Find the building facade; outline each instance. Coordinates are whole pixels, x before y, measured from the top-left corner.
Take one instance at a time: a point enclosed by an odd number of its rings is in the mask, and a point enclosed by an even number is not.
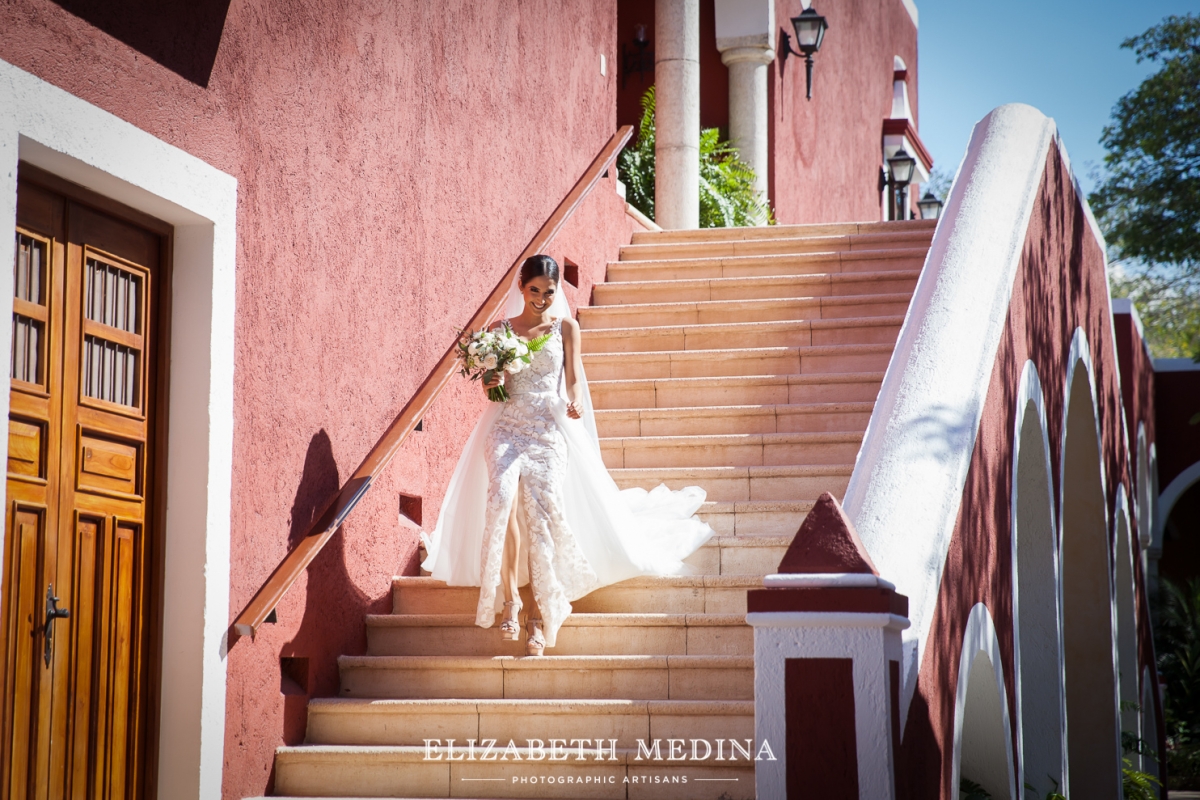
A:
[[[660,102],[659,143],[684,153],[659,206],[685,230],[696,183],[686,153],[700,126],[720,128],[757,167],[780,228],[726,232],[667,231],[632,212],[607,161],[545,249],[565,266],[567,296],[584,321],[608,319],[601,307],[695,303],[672,331],[646,331],[636,317],[585,324],[589,373],[610,399],[602,447],[613,471],[634,470],[639,434],[622,427],[648,390],[697,395],[690,378],[710,378],[741,416],[811,420],[816,429],[690,430],[685,435],[759,436],[757,463],[745,463],[744,439],[701,452],[721,551],[738,552],[739,519],[773,526],[744,573],[698,577],[679,626],[729,633],[730,652],[683,653],[691,670],[727,669],[744,696],[669,708],[702,724],[715,713],[740,732],[771,721],[778,762],[734,776],[736,796],[782,797],[803,762],[789,743],[814,717],[750,644],[780,627],[791,660],[864,658],[867,651],[815,654],[802,626],[865,586],[891,587],[874,673],[858,672],[840,734],[857,743],[877,711],[889,747],[863,746],[835,772],[900,797],[955,797],[963,775],[1016,798],[1021,777],[1049,770],[1086,797],[1112,797],[1122,729],[1161,743],[1161,718],[1145,597],[1163,541],[1154,506],[1165,375],[1151,371],[1132,310],[1109,305],[1103,245],[1051,121],[1031,109],[1005,107],[981,123],[940,222],[892,222],[886,162],[902,148],[916,160],[909,206],[933,165],[918,136],[918,9],[908,0],[829,3],[809,100],[802,56],[780,56],[799,0],[434,3],[197,0],[188,4],[15,0],[0,11],[0,208],[15,225],[11,303],[8,484],[3,575],[5,736],[0,761],[3,797],[246,798],[281,792],[323,773],[346,793],[416,792],[423,779],[406,738],[383,765],[335,759],[384,739],[321,748],[314,716],[354,699],[346,659],[377,657],[369,638],[398,607],[419,571],[421,530],[432,530],[458,454],[486,402],[474,385],[451,379],[333,535],[248,636],[235,621],[312,529],[466,323],[623,125],[637,122],[639,97],[653,82]],[[840,585],[807,560],[771,569],[821,491],[840,501],[872,568]],[[653,374],[652,356],[620,360],[622,325],[642,336],[700,335],[729,368],[718,375]],[[854,397],[796,400],[829,374]],[[747,611],[747,593],[796,590],[782,606]],[[764,714],[762,679],[800,716]],[[714,471],[746,469],[746,497],[721,494],[739,480]],[[680,587],[653,584],[649,609]],[[666,425],[684,411],[650,402]],[[1076,640],[1105,616],[1100,638]]]

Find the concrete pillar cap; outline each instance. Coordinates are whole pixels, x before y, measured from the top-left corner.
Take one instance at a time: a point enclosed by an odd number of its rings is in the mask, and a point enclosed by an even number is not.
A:
[[[776,571],[780,574],[850,573],[879,575],[853,525],[836,499],[826,491],[817,500],[805,518]]]

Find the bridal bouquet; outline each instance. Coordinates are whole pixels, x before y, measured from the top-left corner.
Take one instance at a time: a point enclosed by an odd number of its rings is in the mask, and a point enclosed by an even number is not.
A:
[[[516,335],[507,322],[501,329],[476,331],[472,333],[461,332],[457,345],[458,351],[457,355],[461,365],[460,374],[471,379],[486,382],[501,371],[510,374],[516,374],[528,366],[532,360],[531,354],[541,349],[550,337],[549,333],[527,342]],[[494,402],[506,402],[509,396],[503,385],[487,389],[487,397]]]

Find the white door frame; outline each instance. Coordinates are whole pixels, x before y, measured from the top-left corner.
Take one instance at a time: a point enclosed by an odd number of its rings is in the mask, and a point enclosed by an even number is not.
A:
[[[172,313],[166,513],[158,771],[158,797],[220,799],[224,756],[226,646],[229,606],[235,280],[237,179],[107,112],[0,59],[0,216],[15,224],[17,163],[22,160],[174,225]],[[12,314],[12,270],[0,267],[0,315]],[[0,324],[0,366],[8,373],[12,326]],[[0,235],[0,264],[13,263],[15,237]],[[9,393],[0,391],[0,413],[7,418]]]

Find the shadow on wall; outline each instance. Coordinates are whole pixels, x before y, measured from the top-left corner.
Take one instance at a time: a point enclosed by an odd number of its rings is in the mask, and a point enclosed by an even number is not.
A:
[[[230,0],[54,0],[56,4],[198,86],[207,88],[219,46]]]
[[[281,691],[284,701],[283,741],[290,746],[304,741],[307,722],[307,704],[310,697],[336,696],[339,688],[338,655],[365,652],[364,614],[387,613],[390,593],[374,601],[357,589],[346,568],[345,545],[347,530],[342,526],[308,568],[304,614],[293,638],[282,646],[280,653]],[[340,487],[340,478],[329,435],[323,428],[313,436],[308,447],[301,478],[292,507],[288,548],[293,548],[304,536],[328,500]]]

